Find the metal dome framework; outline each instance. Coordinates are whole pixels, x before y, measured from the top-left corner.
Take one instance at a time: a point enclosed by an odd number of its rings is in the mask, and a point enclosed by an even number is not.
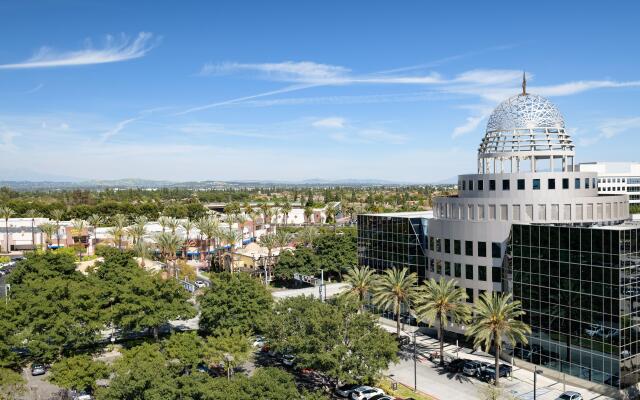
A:
[[[498,105],[489,118],[485,135],[478,149],[478,173],[495,173],[528,171],[535,172],[545,168],[545,164],[549,166],[548,170],[552,171],[556,170],[569,171],[573,170],[573,164],[575,155],[573,142],[566,132],[563,118],[556,106],[542,96],[526,93],[523,85],[523,93],[509,98]]]

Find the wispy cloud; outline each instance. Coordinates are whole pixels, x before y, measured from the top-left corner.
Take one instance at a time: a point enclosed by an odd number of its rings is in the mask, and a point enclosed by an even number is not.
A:
[[[225,75],[244,71],[261,73],[263,77],[270,79],[291,82],[319,82],[339,78],[351,71],[345,67],[305,61],[299,62],[286,61],[278,63],[246,63],[228,62],[215,64],[211,63],[204,65],[200,72],[201,75]]]
[[[632,130],[636,130],[640,129],[640,117],[631,117],[627,118],[619,118],[609,119],[603,122],[598,125],[598,135],[580,137],[579,144],[583,146],[589,146],[597,143],[603,140],[611,139],[619,134]]]
[[[114,136],[118,134],[128,125],[132,123],[141,119],[143,117],[139,116],[140,117],[136,117],[123,120],[117,123],[115,127],[105,132],[101,136],[101,142],[105,142]]]
[[[452,135],[453,138],[456,138],[465,134],[475,131],[484,120],[489,116],[493,109],[489,107],[477,107],[476,113],[467,117],[464,123],[454,128]]]
[[[346,121],[343,117],[330,117],[328,118],[320,119],[313,122],[312,124],[314,127],[323,128],[340,129],[345,127]]]
[[[39,84],[33,88],[23,93],[25,94],[32,94],[37,92],[41,90],[44,86],[45,85],[41,83]]]
[[[109,35],[106,37],[104,47],[100,48],[93,48],[89,41],[83,50],[71,51],[57,51],[48,47],[42,47],[30,58],[21,62],[6,64],[0,64],[0,69],[6,70],[15,69],[51,68],[77,66],[118,62],[139,58],[145,55],[158,44],[152,33],[141,32],[133,40],[124,35],[116,37]]]

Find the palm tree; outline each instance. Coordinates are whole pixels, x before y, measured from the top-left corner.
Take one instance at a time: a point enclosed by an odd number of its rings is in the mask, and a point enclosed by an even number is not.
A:
[[[117,238],[118,248],[122,251],[122,240],[125,233],[125,228],[127,224],[127,218],[122,214],[117,214],[112,217],[112,221],[115,226],[110,230],[115,242]]]
[[[310,206],[305,206],[304,211],[305,222],[307,223],[311,223],[311,217],[313,214],[313,208]]]
[[[135,243],[135,244],[133,248],[134,252],[137,256],[141,258],[141,261],[140,266],[144,268],[145,266],[145,259],[150,258],[151,256],[151,250],[148,245],[144,240],[140,240]]]
[[[112,227],[108,230],[108,234],[112,237],[114,244],[117,244],[118,249],[122,251],[122,238],[125,232],[123,227],[119,226],[115,225],[117,226]]]
[[[51,215],[54,220],[55,220],[56,224],[56,228],[57,246],[60,247],[60,231],[59,233],[60,225],[60,221],[63,219],[64,215],[64,210],[60,209],[55,209],[51,211]]]
[[[131,237],[133,244],[135,244],[143,238],[146,233],[146,229],[145,224],[141,223],[135,223],[135,224],[131,226],[126,229],[127,235]]]
[[[185,232],[184,248],[183,257],[185,260],[187,257],[187,253],[190,237],[190,235],[191,231],[195,228],[195,224],[192,220],[187,219],[183,221],[182,221],[181,225]]]
[[[180,237],[174,233],[168,232],[161,232],[156,237],[156,242],[162,256],[170,271],[170,275],[174,274],[174,266],[172,262],[175,258],[177,250],[181,247],[182,241]]]
[[[160,216],[157,221],[160,226],[161,226],[163,234],[165,231],[167,226],[169,225],[170,217],[164,216]]]
[[[56,225],[51,223],[43,223],[38,226],[39,228],[46,236],[45,245],[46,243],[46,251],[49,251],[49,246],[51,245],[53,236],[55,234],[56,230]]]
[[[267,218],[271,216],[270,208],[271,210],[271,208],[269,204],[265,203],[261,203],[259,206],[263,216],[263,223],[265,224],[269,223],[268,222]]]
[[[26,217],[31,219],[31,233],[32,249],[34,249],[34,251],[36,247],[35,240],[35,220],[39,215],[39,213],[34,209],[29,209],[25,214]]]
[[[526,335],[531,333],[531,328],[518,318],[525,314],[521,307],[520,301],[512,301],[511,294],[498,293],[492,292],[484,292],[479,298],[475,305],[475,317],[473,321],[467,329],[466,335],[474,337],[474,346],[479,347],[483,345],[488,353],[493,344],[495,352],[495,386],[499,386],[499,355],[502,348],[502,344],[506,339],[512,346],[518,342],[526,344],[528,340]]]
[[[92,214],[92,215],[88,217],[88,222],[89,226],[93,228],[94,244],[94,253],[95,251],[95,246],[97,246],[97,227],[100,225],[104,224],[104,218],[101,216],[97,214]]]
[[[0,216],[5,222],[5,240],[6,253],[10,252],[9,240],[8,219],[12,217],[15,213],[14,210],[7,206],[3,206],[1,207],[0,208]]]
[[[241,236],[241,243],[243,239],[244,241],[244,226],[248,220],[246,215],[244,214],[239,214],[235,216],[235,221],[238,225],[238,229]]]
[[[208,251],[205,247],[205,238],[209,239],[204,232],[207,231],[210,219],[206,217],[202,217],[195,222],[196,229],[198,229],[200,237],[200,251],[201,249],[200,256],[201,260],[203,259],[204,253]]]
[[[400,336],[400,316],[403,306],[410,311],[417,289],[417,275],[411,272],[405,267],[401,269],[394,267],[386,270],[384,274],[378,279],[374,287],[373,294],[373,300],[375,304],[387,310],[391,309],[396,315],[397,335]]]
[[[366,296],[368,293],[374,286],[376,280],[376,276],[373,271],[367,266],[362,266],[360,267],[354,266],[350,267],[344,279],[345,282],[352,286],[344,292],[349,295],[357,295],[359,306],[359,311],[360,313],[364,312],[364,304]]]
[[[252,209],[248,214],[252,222],[252,239],[255,240],[256,236],[256,230],[257,220],[260,215],[261,214],[257,211]]]
[[[270,277],[273,264],[272,259],[272,252],[273,248],[277,247],[278,243],[277,239],[275,234],[265,234],[260,237],[259,242],[261,246],[265,247],[268,251],[267,262],[265,266],[265,285],[270,281]]]
[[[440,366],[444,365],[444,329],[448,322],[460,324],[468,322],[471,315],[470,307],[466,303],[467,296],[464,288],[456,287],[457,282],[454,280],[445,280],[442,276],[438,282],[432,278],[424,283],[419,289],[415,302],[415,313],[422,320],[427,321],[430,325],[438,324],[438,336],[440,343]]]
[[[296,233],[295,239],[298,245],[303,245],[308,247],[312,247],[314,242],[318,236],[318,231],[315,227],[307,226]]]
[[[167,227],[171,229],[171,233],[175,234],[178,227],[180,227],[180,220],[179,220],[176,218],[168,218],[167,223]]]
[[[78,258],[82,261],[82,257],[81,244],[80,239],[83,233],[86,226],[86,221],[79,219],[74,219],[70,222],[72,223],[72,227],[70,231],[72,238],[74,246],[78,252]],[[76,243],[76,238],[78,239],[78,243]]]
[[[289,213],[291,212],[292,208],[291,204],[287,201],[285,201],[281,208],[282,214],[283,212],[284,222],[284,226],[287,226]]]
[[[294,237],[291,233],[283,231],[279,231],[275,234],[276,240],[276,242],[277,246],[282,248],[287,246],[293,241]]]

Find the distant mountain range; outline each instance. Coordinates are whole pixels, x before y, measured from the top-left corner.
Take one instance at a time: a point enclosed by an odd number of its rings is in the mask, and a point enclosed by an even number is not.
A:
[[[127,189],[131,188],[148,189],[171,188],[206,189],[217,189],[258,187],[291,186],[325,187],[334,186],[399,186],[410,185],[419,183],[402,182],[374,179],[343,179],[337,180],[315,179],[309,179],[297,181],[274,180],[236,181],[191,181],[183,182],[160,180],[132,179],[100,180],[92,180],[84,181],[48,179],[38,180],[0,180],[0,187],[7,187],[17,190],[44,190],[67,189]]]

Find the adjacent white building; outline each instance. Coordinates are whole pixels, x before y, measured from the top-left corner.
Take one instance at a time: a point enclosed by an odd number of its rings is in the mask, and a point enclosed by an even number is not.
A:
[[[640,204],[640,163],[636,162],[590,162],[588,163],[582,163],[578,165],[578,170],[586,172],[596,172],[598,176],[598,191],[602,194],[628,194],[630,204]]]

